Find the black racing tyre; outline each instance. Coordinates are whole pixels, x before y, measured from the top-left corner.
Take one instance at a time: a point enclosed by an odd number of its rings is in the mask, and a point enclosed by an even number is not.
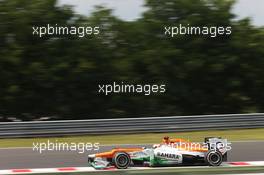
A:
[[[223,156],[223,162],[227,162],[227,151]]]
[[[213,166],[217,166],[221,165],[222,161],[223,163],[223,158],[222,154],[218,151],[209,151],[205,156],[205,161],[208,165]]]
[[[94,158],[90,157],[88,157],[88,164],[90,165],[94,162]]]
[[[120,169],[124,169],[128,168],[131,163],[131,159],[129,155],[127,153],[123,152],[117,152],[114,157],[113,160],[113,162],[116,167],[116,168]]]

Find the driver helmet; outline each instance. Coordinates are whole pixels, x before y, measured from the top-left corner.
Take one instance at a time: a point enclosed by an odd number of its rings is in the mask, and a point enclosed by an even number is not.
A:
[[[163,139],[163,143],[168,144],[170,144],[170,138],[167,136],[166,135]]]

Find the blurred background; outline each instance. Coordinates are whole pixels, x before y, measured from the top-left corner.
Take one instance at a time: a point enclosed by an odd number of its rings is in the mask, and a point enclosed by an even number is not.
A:
[[[110,4],[104,1],[44,0],[1,0],[0,5],[0,121],[17,121],[63,119],[78,119],[157,116],[239,113],[264,112],[264,13],[261,8],[264,1],[258,0],[144,0],[130,1],[126,3],[112,0]],[[232,35],[213,38],[205,36],[178,36],[170,39],[164,36],[164,26],[176,26],[181,23],[187,23],[194,26],[232,26]],[[107,96],[98,93],[98,84],[110,84],[115,81],[130,84],[166,84],[167,93],[148,96],[131,94],[114,94]],[[102,33],[98,36],[88,36],[81,39],[77,36],[46,36],[41,38],[32,35],[32,26],[44,26],[48,24],[54,25],[95,26],[100,26]],[[253,18],[245,18],[249,14]]]

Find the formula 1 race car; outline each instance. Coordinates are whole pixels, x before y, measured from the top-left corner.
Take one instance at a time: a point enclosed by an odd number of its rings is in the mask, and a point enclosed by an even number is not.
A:
[[[119,169],[125,169],[131,166],[146,166],[155,167],[166,166],[189,165],[200,165],[219,166],[223,161],[227,161],[227,141],[228,140],[214,137],[206,138],[204,144],[191,142],[181,139],[169,139],[169,137],[164,137],[162,144],[154,144],[152,148],[120,148],[114,149],[108,152],[101,153],[88,155],[88,164],[96,169],[106,169],[113,166]]]

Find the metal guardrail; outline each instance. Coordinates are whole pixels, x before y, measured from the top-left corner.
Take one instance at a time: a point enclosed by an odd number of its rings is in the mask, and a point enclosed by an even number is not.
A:
[[[243,128],[259,128],[264,127],[264,113],[259,113],[255,114],[239,114],[217,115],[186,116],[159,117],[141,118],[108,119],[79,120],[46,121],[36,122],[0,122],[0,138],[12,138],[35,137],[60,136],[67,135],[77,135],[86,134],[91,135],[129,133],[163,132],[173,132],[186,131],[207,130],[220,129]]]

